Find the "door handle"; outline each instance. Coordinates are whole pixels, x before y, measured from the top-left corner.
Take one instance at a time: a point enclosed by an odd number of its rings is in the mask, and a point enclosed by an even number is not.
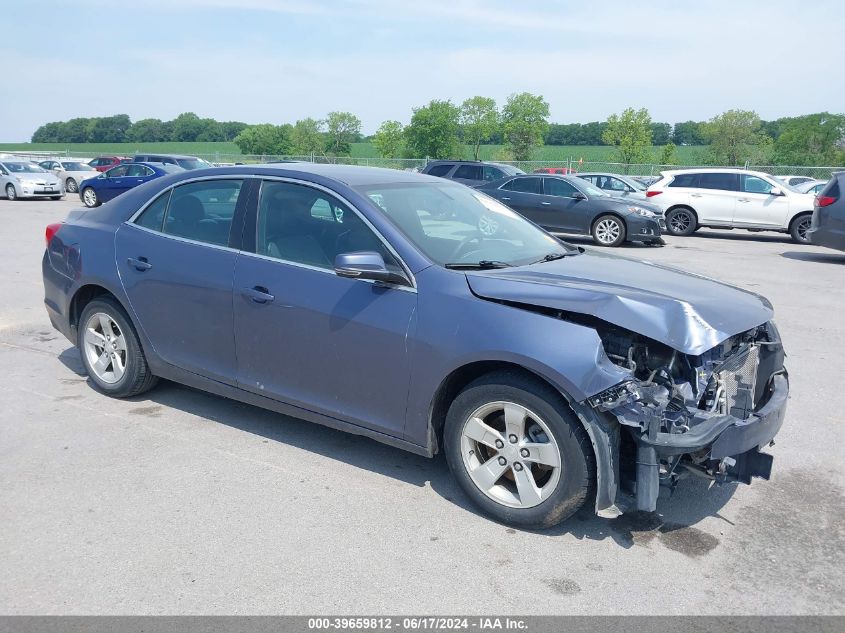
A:
[[[272,302],[275,299],[274,295],[270,294],[268,289],[262,286],[255,286],[251,288],[246,288],[242,290],[242,294],[254,302],[260,304],[264,304]]]
[[[153,266],[148,262],[147,258],[142,256],[137,258],[128,258],[127,263],[138,271],[143,272],[150,269]]]
[[[741,202],[750,202],[750,199],[748,199],[742,198],[744,199],[739,199],[736,201]]]
[[[540,205],[545,206],[549,206],[552,204],[549,202],[544,202],[546,201],[540,203],[542,204]]]
[[[502,197],[501,200],[509,200],[512,198],[508,197]]]
[[[694,198],[698,198],[703,197],[703,194],[698,194],[694,193],[689,195]]]

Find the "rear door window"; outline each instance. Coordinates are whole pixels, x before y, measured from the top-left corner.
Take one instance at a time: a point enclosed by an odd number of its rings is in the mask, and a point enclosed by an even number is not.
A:
[[[449,173],[453,166],[454,165],[448,164],[440,164],[432,167],[428,172],[428,174],[433,176],[442,177]]]
[[[456,178],[475,180],[482,180],[482,175],[481,166],[477,165],[460,165],[452,178]]]
[[[727,191],[737,191],[739,187],[739,182],[738,174],[732,173],[701,173],[699,181],[699,188],[720,190]]]
[[[209,180],[186,184],[174,188],[167,211],[163,227],[164,233],[205,243],[224,246],[228,244],[232,221],[242,187],[243,180]]]
[[[676,175],[668,186],[671,187],[698,188],[699,178],[700,174],[694,173],[696,174],[680,174]]]

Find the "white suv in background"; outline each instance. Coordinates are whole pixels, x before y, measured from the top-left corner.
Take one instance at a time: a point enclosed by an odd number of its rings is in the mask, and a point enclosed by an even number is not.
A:
[[[720,168],[662,171],[660,180],[648,187],[646,195],[654,203],[657,196],[666,212],[667,232],[672,235],[688,236],[701,227],[728,228],[743,228],[753,231],[768,230],[789,233],[796,242],[809,244],[806,232],[810,228],[814,202],[814,196],[800,192],[769,174],[739,169]]]

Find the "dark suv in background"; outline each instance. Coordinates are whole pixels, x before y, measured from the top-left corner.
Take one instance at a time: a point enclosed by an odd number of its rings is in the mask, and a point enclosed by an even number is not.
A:
[[[845,171],[834,173],[831,179],[824,188],[820,191],[815,200],[811,226],[807,233],[810,243],[840,250],[845,251],[845,200],[842,196],[842,192],[845,188]]]
[[[207,168],[213,166],[212,164],[195,156],[168,154],[138,154],[133,157],[133,162],[148,162],[174,165],[186,170],[190,170]]]
[[[479,185],[506,177],[525,174],[522,170],[507,164],[477,161],[445,160],[430,161],[421,171],[421,173],[453,180],[471,186]]]

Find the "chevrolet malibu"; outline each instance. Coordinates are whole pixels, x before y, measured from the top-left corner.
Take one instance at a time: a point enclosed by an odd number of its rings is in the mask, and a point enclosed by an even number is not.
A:
[[[723,482],[770,476],[773,457],[763,452],[783,423],[788,387],[783,350],[767,299],[700,276],[567,245],[483,193],[443,179],[408,172],[336,165],[289,164],[281,166],[240,166],[171,174],[139,186],[100,208],[74,210],[63,223],[47,226],[43,272],[46,308],[53,325],[77,346],[93,387],[112,397],[131,397],[151,389],[160,378],[375,439],[429,457],[443,451],[460,488],[489,516],[515,526],[542,527],[562,522],[587,502],[605,517],[628,505],[621,489],[634,490],[636,509],[654,511],[659,489],[690,473]],[[486,219],[499,227],[493,236],[480,231]]]

